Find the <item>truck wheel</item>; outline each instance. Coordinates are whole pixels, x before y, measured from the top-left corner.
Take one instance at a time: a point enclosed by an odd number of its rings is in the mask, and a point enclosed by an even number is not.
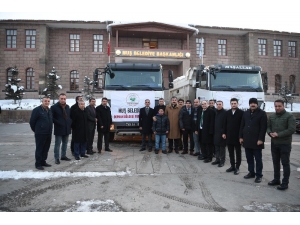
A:
[[[110,132],[109,141],[109,142],[113,142],[114,141],[114,137],[115,133],[114,132]]]

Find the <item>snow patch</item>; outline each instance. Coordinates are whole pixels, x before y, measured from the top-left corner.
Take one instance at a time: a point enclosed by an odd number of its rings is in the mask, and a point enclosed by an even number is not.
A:
[[[65,212],[122,212],[121,208],[112,200],[100,201],[102,200],[92,200],[90,201],[76,201],[76,204],[78,205],[74,205],[70,208],[65,210]]]

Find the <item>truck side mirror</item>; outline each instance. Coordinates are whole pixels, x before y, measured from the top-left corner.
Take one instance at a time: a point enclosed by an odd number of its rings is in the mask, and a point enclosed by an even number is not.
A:
[[[94,80],[95,82],[98,81],[98,69],[95,69],[94,76]]]

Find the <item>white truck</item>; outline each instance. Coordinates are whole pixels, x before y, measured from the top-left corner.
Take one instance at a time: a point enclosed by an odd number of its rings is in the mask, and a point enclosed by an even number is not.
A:
[[[103,86],[103,97],[106,97],[111,108],[113,125],[111,131],[110,139],[113,140],[115,135],[124,136],[131,135],[129,136],[137,135],[141,135],[139,131],[139,112],[140,108],[144,107],[146,98],[150,100],[150,107],[154,108],[158,103],[159,98],[164,98],[163,70],[161,64],[131,63],[108,63],[104,69]]]
[[[264,100],[264,92],[261,74],[261,67],[257,66],[243,65],[227,65],[222,64],[218,65],[213,65],[205,67],[203,64],[189,69],[186,74],[177,78],[173,82],[173,88],[169,89],[170,93],[170,96],[175,96],[179,98],[192,100],[196,98],[203,100],[222,100],[225,109],[230,109],[230,98],[237,98],[239,102],[239,109],[245,110],[249,108],[249,104],[248,103],[250,98],[258,98],[259,108],[260,106],[263,110],[265,105]],[[267,74],[263,75],[267,77]]]

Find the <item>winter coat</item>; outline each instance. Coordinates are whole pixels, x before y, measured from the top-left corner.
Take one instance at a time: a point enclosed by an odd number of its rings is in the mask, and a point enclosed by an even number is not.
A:
[[[221,146],[226,146],[226,139],[223,139],[222,134],[224,134],[224,127],[223,129],[225,115],[227,111],[222,108],[221,110],[216,110],[215,118],[214,129],[214,145]]]
[[[86,107],[87,115],[87,122],[88,130],[95,130],[96,126],[96,110],[95,108],[93,109],[90,105]]]
[[[240,126],[244,111],[243,111],[238,108],[237,108],[233,116],[232,113],[232,109],[231,109],[227,111],[226,112],[224,120],[224,134],[226,134],[226,144],[234,145],[238,145],[240,144],[239,139],[239,134]]]
[[[168,118],[170,123],[170,131],[168,135],[168,139],[179,139],[180,137],[179,117],[179,113],[181,108],[182,107],[177,104],[174,108],[170,104],[166,106],[165,114]]]
[[[153,116],[159,115],[158,114],[158,112],[160,108],[164,109],[164,113],[165,111],[166,105],[164,105],[160,106],[162,105],[156,105],[154,108],[154,109],[153,113],[154,111]]]
[[[170,131],[170,126],[168,117],[165,115],[161,115],[163,116],[158,115],[157,117],[156,115],[156,121],[153,122],[153,124],[152,128],[153,132],[158,132],[155,134],[160,135],[165,135],[166,133],[166,131]]]
[[[53,122],[51,109],[47,110],[42,107],[43,106],[39,106],[35,108],[32,111],[29,124],[30,124],[31,130],[36,134],[52,134]]]
[[[96,107],[97,123],[97,131],[103,133],[108,132],[110,131],[110,127],[112,124],[112,120],[111,111],[109,106],[104,107],[102,104]],[[103,126],[103,128],[100,127]]]
[[[75,104],[71,106],[70,111],[70,117],[72,120],[73,113],[75,110],[79,108],[78,103],[77,101]]]
[[[69,105],[66,104],[65,109],[67,116],[66,120],[63,115],[63,109],[60,103],[58,102],[52,106],[51,105],[52,116],[53,114],[54,131],[54,135],[62,136],[71,134],[71,129],[72,121],[70,117],[70,110]]]
[[[193,119],[194,113],[194,108],[191,107],[190,110],[191,110],[191,114],[190,115],[186,107],[187,106],[183,106],[180,111],[179,116],[179,123],[180,129],[186,129],[191,130],[192,128]]]
[[[149,108],[148,116],[146,113],[146,108],[144,107],[140,109],[139,116],[139,127],[142,127],[142,130],[139,131],[143,134],[152,134],[152,130],[153,118],[154,109],[150,107]]]
[[[284,110],[280,113],[275,113],[269,116],[268,121],[267,128],[267,132],[270,137],[270,133],[275,132],[278,134],[278,137],[274,138],[271,137],[271,142],[277,145],[278,144],[291,144],[292,140],[292,134],[296,131],[296,127],[295,120],[294,116],[285,110]]]
[[[80,108],[76,108],[73,113],[72,128],[72,141],[74,141],[74,143],[80,143],[87,142],[87,134],[88,136],[87,127],[87,111],[86,109],[82,110]]]
[[[214,127],[215,113],[214,111],[208,108],[207,108],[204,112],[202,108],[198,110],[197,126],[197,130],[199,133],[199,139],[200,143],[209,144],[213,144]],[[200,130],[200,123],[202,115],[202,111],[203,113],[203,121],[202,130]]]
[[[197,121],[198,117],[197,119],[198,115],[198,111],[201,110],[202,110],[202,106],[200,105],[196,108],[192,108],[194,109],[193,114],[195,114],[196,112],[196,120],[194,120],[194,115],[193,115],[192,126],[192,130],[193,132],[198,131]]]

